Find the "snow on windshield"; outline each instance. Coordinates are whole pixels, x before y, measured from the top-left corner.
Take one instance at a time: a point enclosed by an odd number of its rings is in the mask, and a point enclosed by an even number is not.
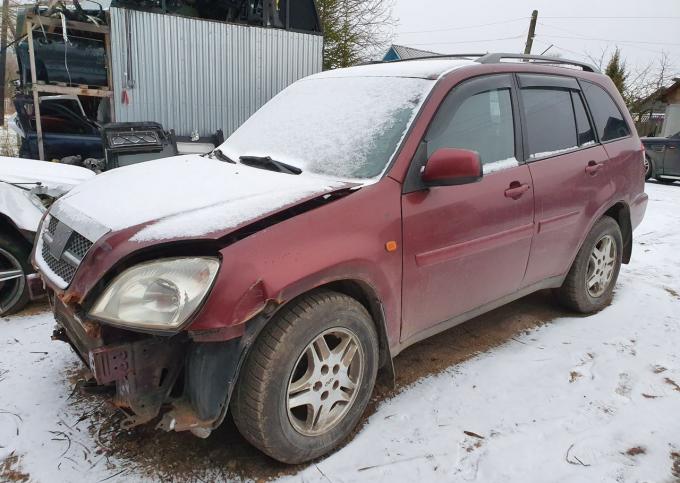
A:
[[[372,178],[381,174],[391,159],[426,96],[434,85],[434,81],[414,78],[386,77],[347,77],[306,79],[293,84],[260,109],[235,132],[220,148],[224,153],[235,160],[244,155],[266,156],[298,166],[304,170],[340,178]]]

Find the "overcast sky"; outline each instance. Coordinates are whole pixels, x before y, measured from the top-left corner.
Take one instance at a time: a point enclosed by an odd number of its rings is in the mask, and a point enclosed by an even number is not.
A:
[[[587,53],[598,59],[605,48],[610,52],[618,45],[626,61],[633,70],[641,68],[660,56],[662,51],[668,53],[675,72],[680,76],[680,0],[566,0],[562,1],[548,0],[395,0],[394,14],[398,21],[394,39],[395,43],[443,53],[508,52],[523,52],[532,10],[538,9],[538,21],[532,53],[538,54],[553,44],[548,54],[559,53],[564,57],[587,61]]]

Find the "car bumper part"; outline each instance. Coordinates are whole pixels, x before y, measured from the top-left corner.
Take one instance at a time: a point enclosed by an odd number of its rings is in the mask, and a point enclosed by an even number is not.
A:
[[[170,336],[155,336],[111,327],[89,320],[54,296],[50,296],[58,326],[53,338],[68,342],[90,370],[98,386],[109,387],[113,393],[111,402],[127,415],[121,426],[125,429],[149,422],[162,415],[157,427],[167,431],[190,431],[199,437],[207,437],[224,419],[245,347],[246,337],[223,342],[196,342],[185,333]]]
[[[43,281],[37,273],[33,273],[26,276],[26,280],[29,293],[29,297],[31,301],[40,300],[46,296],[46,290]]]

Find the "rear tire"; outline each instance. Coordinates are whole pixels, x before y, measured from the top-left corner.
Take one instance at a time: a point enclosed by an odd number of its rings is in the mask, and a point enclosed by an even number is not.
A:
[[[30,247],[28,243],[17,237],[4,234],[0,234],[0,280],[6,277],[6,280],[0,282],[0,316],[6,316],[17,312],[23,308],[29,300],[29,294],[26,276],[33,271],[29,263],[30,251]]]
[[[554,292],[561,304],[569,309],[582,313],[591,313],[599,311],[611,303],[614,288],[620,269],[623,250],[622,235],[618,224],[612,217],[605,216],[596,222],[582,245],[562,286]]]
[[[653,165],[653,163],[650,157],[645,154],[644,164],[645,166],[645,180],[649,180],[653,175],[654,170]]]
[[[305,295],[281,310],[268,324],[256,340],[245,361],[232,397],[231,408],[235,423],[242,435],[252,444],[268,455],[284,463],[296,464],[308,461],[330,452],[347,438],[358,423],[369,401],[375,382],[378,365],[378,339],[373,321],[365,308],[356,300],[343,294],[324,290]]]

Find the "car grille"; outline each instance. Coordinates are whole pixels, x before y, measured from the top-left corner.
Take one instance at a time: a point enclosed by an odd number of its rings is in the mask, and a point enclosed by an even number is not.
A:
[[[72,281],[78,267],[93,243],[83,236],[69,228],[56,218],[52,216],[42,234],[42,244],[41,255],[45,263],[54,273],[68,284]],[[51,247],[57,235],[58,227],[61,232],[61,236],[68,237],[63,250],[58,258],[53,255]]]

